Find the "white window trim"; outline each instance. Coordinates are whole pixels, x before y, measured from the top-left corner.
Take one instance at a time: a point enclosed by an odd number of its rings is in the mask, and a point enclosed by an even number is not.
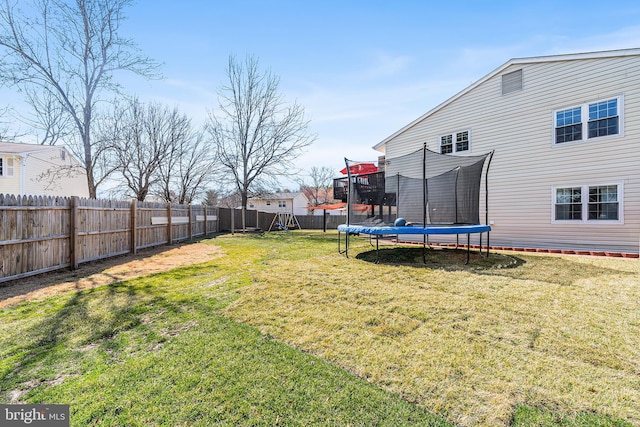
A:
[[[624,137],[624,94],[615,96],[611,96],[585,102],[581,104],[575,104],[553,110],[552,115],[552,120],[551,143],[553,147],[561,147],[598,141],[604,141]],[[617,99],[618,103],[618,115],[619,119],[618,124],[618,134],[602,136],[600,137],[588,138],[589,105],[592,104],[607,101],[613,99]],[[572,109],[577,107],[581,107],[582,139],[578,140],[559,143],[556,142],[556,112]]]
[[[443,134],[438,136],[437,143],[437,152],[442,154],[441,149],[441,141],[442,137],[452,135],[452,146],[453,150],[451,153],[447,153],[444,155],[453,155],[459,153],[470,153],[472,150],[472,134],[471,129],[463,129],[457,131]],[[456,138],[458,133],[462,133],[467,131],[468,135],[468,150],[458,151],[456,149]]]
[[[0,174],[0,178],[13,178],[15,175],[15,160],[13,157],[5,156],[0,156],[0,159],[2,159],[2,173]],[[11,162],[11,165],[9,165],[9,162]],[[9,175],[9,171],[11,172]]]
[[[594,225],[599,224],[603,225],[624,224],[624,189],[623,182],[610,182],[606,183],[574,184],[561,185],[553,186],[551,192],[551,224],[585,224]],[[588,220],[588,201],[589,187],[594,187],[597,186],[617,186],[618,208],[618,220]],[[557,220],[555,211],[556,201],[556,195],[557,189],[568,188],[576,188],[579,187],[582,189],[582,220]]]

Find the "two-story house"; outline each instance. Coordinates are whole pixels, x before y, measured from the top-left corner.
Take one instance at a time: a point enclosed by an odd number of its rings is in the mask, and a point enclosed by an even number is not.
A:
[[[482,184],[481,212],[485,211],[485,184],[488,191],[488,220],[492,227],[491,244],[496,246],[638,253],[640,246],[640,105],[640,49],[621,50],[512,59],[479,80],[383,140],[374,147],[389,159],[416,151],[426,143],[430,150],[454,156],[476,155],[495,150],[487,182]],[[387,176],[398,173],[391,162],[387,167]]]

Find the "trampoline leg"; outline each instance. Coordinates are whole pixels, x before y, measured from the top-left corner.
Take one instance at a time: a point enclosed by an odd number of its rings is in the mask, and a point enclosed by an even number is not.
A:
[[[466,265],[469,263],[470,259],[470,234],[467,234],[467,258],[465,264]]]
[[[375,237],[376,243],[376,264],[378,264],[380,259],[379,258],[379,236],[376,235],[376,239]]]
[[[347,259],[348,257],[349,239],[349,234],[347,231],[345,234],[345,255]]]
[[[341,239],[342,234],[339,230],[338,235],[338,250],[339,254],[345,254],[348,258],[348,245],[345,245],[345,250],[342,250],[341,246],[341,242],[342,238]],[[345,233],[345,242],[347,241],[348,237],[348,233]]]
[[[487,244],[486,257],[489,258],[490,236],[490,232],[487,232]]]

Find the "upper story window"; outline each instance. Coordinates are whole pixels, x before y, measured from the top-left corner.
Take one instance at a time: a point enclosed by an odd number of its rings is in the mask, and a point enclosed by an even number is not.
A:
[[[266,205],[269,206],[271,205],[271,201],[266,201]]]
[[[0,177],[12,177],[14,174],[14,162],[13,158],[6,158],[0,157]]]
[[[286,201],[278,201],[278,207],[281,208],[285,208],[286,206]]]
[[[585,104],[568,109],[556,111],[554,114],[555,136],[555,143],[557,144],[574,141],[582,141],[589,139],[612,135],[616,135],[621,134],[620,124],[621,108],[621,98],[619,97],[603,101]]]
[[[449,154],[466,151],[470,151],[470,146],[469,131],[464,131],[446,135],[440,137],[440,153],[445,154]]]
[[[619,130],[618,100],[616,99],[600,102],[589,105],[588,134],[588,138],[593,138],[603,136],[618,134]]]

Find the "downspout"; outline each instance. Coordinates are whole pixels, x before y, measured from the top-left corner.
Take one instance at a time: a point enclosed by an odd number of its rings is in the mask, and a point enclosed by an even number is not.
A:
[[[19,155],[14,157],[20,157],[20,190],[19,194],[26,195],[26,162],[28,154],[29,153],[22,153]]]

